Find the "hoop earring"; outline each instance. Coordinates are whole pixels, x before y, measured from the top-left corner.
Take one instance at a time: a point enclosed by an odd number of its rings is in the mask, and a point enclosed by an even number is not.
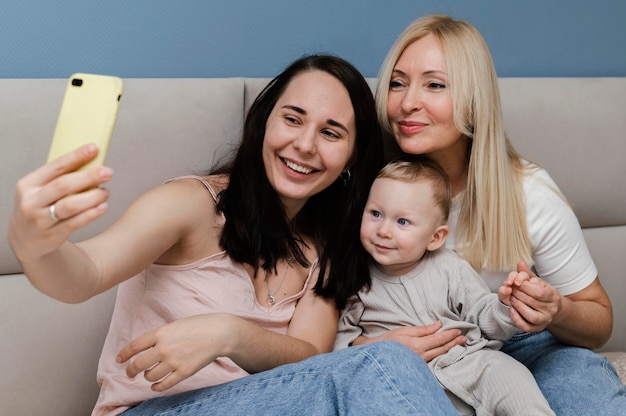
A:
[[[340,176],[343,181],[343,184],[345,188],[351,180],[351,173],[349,169],[345,170],[347,171],[342,172]]]

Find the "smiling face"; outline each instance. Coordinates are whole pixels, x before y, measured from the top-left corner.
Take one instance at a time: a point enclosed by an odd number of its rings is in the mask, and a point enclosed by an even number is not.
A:
[[[279,196],[289,218],[294,217],[310,197],[320,192],[332,184],[347,167],[355,147],[356,132],[354,112],[348,91],[339,80],[324,71],[314,70],[300,73],[291,80],[273,108],[267,120],[262,152],[264,165],[268,180]]]
[[[360,235],[363,246],[372,257],[381,271],[390,275],[402,275],[413,269],[421,260],[426,250],[435,250],[443,244],[447,235],[447,227],[443,222],[441,210],[435,205],[431,183],[425,180],[409,182],[386,178],[377,178],[372,186],[362,219]]]
[[[442,46],[435,36],[430,34],[413,42],[403,51],[395,65],[390,82],[387,100],[387,113],[393,133],[401,149],[408,154],[424,154],[441,161],[443,154],[461,149],[464,153],[466,146],[466,140],[456,128],[453,118],[453,104],[448,81],[448,70]]]

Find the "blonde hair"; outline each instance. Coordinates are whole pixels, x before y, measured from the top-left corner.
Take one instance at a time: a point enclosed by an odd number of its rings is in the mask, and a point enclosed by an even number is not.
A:
[[[451,205],[451,186],[446,174],[440,166],[434,161],[425,157],[421,157],[410,161],[393,161],[384,166],[378,174],[376,178],[389,179],[410,183],[425,182],[429,184],[432,191],[434,203],[439,212],[440,222],[439,226],[447,223]]]
[[[467,187],[461,199],[461,208],[456,233],[456,249],[474,268],[501,271],[514,270],[518,261],[531,262],[531,247],[526,226],[524,196],[522,186],[523,162],[507,138],[504,130],[497,76],[488,47],[482,36],[475,27],[467,22],[453,19],[445,15],[432,15],[415,20],[401,34],[391,48],[381,68],[376,95],[378,118],[387,135],[393,137],[387,113],[387,97],[393,69],[404,50],[415,41],[430,34],[438,39],[442,47],[448,71],[449,86],[453,104],[453,117],[456,128],[469,139],[468,157],[469,161]]]

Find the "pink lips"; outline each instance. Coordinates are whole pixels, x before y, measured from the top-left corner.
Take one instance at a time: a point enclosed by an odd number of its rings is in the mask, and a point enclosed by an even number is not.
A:
[[[418,133],[425,129],[429,125],[424,123],[419,122],[407,121],[399,121],[398,125],[400,132],[405,135],[410,135]]]
[[[374,243],[373,244],[373,245],[377,251],[383,252],[390,251],[391,249],[391,248],[386,246]]]

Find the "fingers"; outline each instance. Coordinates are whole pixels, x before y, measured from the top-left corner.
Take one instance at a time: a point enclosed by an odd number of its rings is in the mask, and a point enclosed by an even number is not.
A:
[[[454,341],[463,333],[458,329],[447,329],[439,332],[443,324],[439,321],[432,324],[424,326],[420,326],[406,327],[410,333],[409,335],[419,342],[422,350],[430,350],[440,348],[452,342],[454,346],[458,344]]]
[[[155,391],[163,391],[172,387],[204,367],[208,363],[194,361],[194,354],[189,354],[185,347],[178,344],[174,345],[169,341],[165,340],[169,331],[164,331],[163,328],[173,328],[169,326],[163,327],[147,333],[133,340],[118,352],[115,361],[121,364],[128,363],[125,374],[132,379],[142,373],[144,378],[152,384],[151,388]],[[211,357],[210,361],[216,357]]]
[[[417,340],[421,344],[420,347],[421,352],[418,352],[422,357],[427,362],[435,358],[440,355],[447,353],[454,346],[463,344],[467,341],[459,329],[448,329],[427,336],[423,335]],[[423,328],[429,328],[436,324],[439,329],[442,325],[441,321]]]
[[[513,285],[516,275],[517,277],[517,272],[510,272],[507,277],[503,282],[503,285],[509,286],[509,287]]]
[[[116,362],[121,363],[125,363],[133,357],[138,354],[152,348],[156,345],[156,339],[152,333],[147,333],[137,338],[132,341],[119,351],[116,357]],[[142,357],[140,356],[127,367],[127,375],[131,378],[154,365],[156,361],[149,362],[149,357],[144,358],[143,360],[139,361]]]
[[[63,174],[60,176],[52,178],[49,182],[42,186],[40,196],[42,205],[50,205],[65,197],[86,192],[86,190],[94,189],[109,181],[112,177],[113,173],[111,169],[107,167],[98,167],[83,171],[79,171]]]
[[[126,368],[126,373],[128,377],[133,378],[143,372],[146,380],[153,383],[151,387],[153,391],[163,391],[173,386],[183,379],[177,375],[174,375],[174,368],[169,366],[156,350],[156,340],[152,333],[147,333],[131,342],[118,353],[116,360],[119,363],[124,363],[130,360],[134,357],[137,357],[130,362]]]
[[[75,229],[79,228],[83,226],[104,214],[107,208],[107,201],[110,195],[108,190],[101,188],[94,188],[87,191],[76,194],[72,194],[57,201],[43,210],[48,212],[48,218],[52,221],[50,226],[57,226],[62,223],[66,223],[70,228]]]
[[[520,316],[526,323],[526,324],[515,322],[518,327],[528,332],[534,332],[545,329],[552,321],[558,312],[560,307],[560,295],[555,288],[540,279],[534,277],[522,287],[518,289],[514,289],[511,299],[511,305]]]
[[[74,193],[78,193],[86,189],[97,187],[106,182],[112,177],[112,169],[105,167],[93,168],[82,171],[75,170],[92,159],[98,154],[97,146],[90,144],[62,156],[26,175],[17,184],[17,192],[19,196],[27,197],[36,192],[39,205],[47,207],[63,197]]]
[[[532,307],[541,308],[541,303],[549,303],[558,300],[559,295],[557,290],[552,286],[543,280],[537,277],[531,277],[526,280],[524,284],[513,288],[513,296],[515,296],[521,301]]]
[[[97,156],[98,150],[96,144],[90,144],[81,147],[58,158],[42,166],[23,177],[18,183],[18,191],[21,189],[40,188],[48,184],[57,178],[63,175],[74,171]]]
[[[549,325],[559,309],[559,295],[557,290],[546,282],[535,275],[524,262],[517,263],[517,271],[509,274],[503,286],[508,285],[511,289],[509,296],[509,303],[512,308],[510,314],[513,321],[518,328],[527,332],[536,332],[544,329]],[[498,291],[500,296],[501,290]]]
[[[402,327],[393,329],[387,332],[383,339],[394,340],[406,346],[419,355],[425,360],[429,361],[438,356],[447,352],[456,345],[464,344],[467,340],[459,329],[448,329],[440,332],[443,323],[439,321],[432,324],[423,326]]]
[[[158,362],[150,368],[144,371],[144,377],[148,382],[153,382],[153,391],[155,388],[155,384],[161,384],[162,387],[165,384],[163,379],[173,374],[173,369],[169,368],[165,362]]]
[[[183,379],[177,374],[174,376],[175,368],[169,365],[168,362],[162,358],[156,348],[157,338],[155,332],[149,332],[137,338],[120,350],[116,358],[117,363],[124,363],[135,357],[126,368],[126,373],[128,377],[133,378],[143,372],[146,380],[153,383],[151,387],[153,391],[163,391],[173,386]]]
[[[512,288],[509,286],[504,284],[502,285],[501,285],[497,292],[499,300],[503,303],[508,306],[510,306],[510,297],[512,292]]]
[[[181,377],[178,372],[171,372],[166,375],[160,379],[161,380],[152,384],[151,389],[154,391],[162,392],[172,387],[180,382],[187,377]],[[152,381],[150,378],[148,381]]]
[[[421,337],[429,335],[434,334],[442,327],[442,322],[438,321],[432,324],[423,326],[419,326],[407,327],[411,331],[413,336]]]
[[[14,223],[21,235],[27,235],[26,229],[30,229],[41,237],[53,227],[58,238],[62,240],[74,231],[104,214],[107,208],[106,203],[109,197],[109,191],[98,187],[112,178],[112,170],[105,167],[94,168],[83,171],[72,171],[97,156],[97,149],[95,145],[86,145],[55,160],[45,165],[25,176],[17,183],[15,200]]]
[[[523,283],[532,279],[539,279],[535,277],[531,277],[526,271],[513,271],[509,273],[509,274],[505,280],[504,279],[503,285],[511,287],[520,287]]]
[[[534,275],[526,263],[522,261],[521,261],[517,263],[517,272],[525,272],[529,274],[530,275],[534,276]]]
[[[420,354],[425,361],[429,362],[433,359],[450,351],[454,346],[458,345],[462,345],[466,343],[466,338],[457,330],[449,330],[441,333],[450,332],[446,336],[446,340],[449,336],[453,337],[442,345],[439,345],[429,349]]]
[[[36,170],[26,177],[28,181],[32,181],[31,185],[42,185],[47,183],[63,174],[75,171],[83,165],[94,159],[98,153],[98,149],[96,145],[92,143],[80,147],[73,151],[63,155],[47,164]]]

